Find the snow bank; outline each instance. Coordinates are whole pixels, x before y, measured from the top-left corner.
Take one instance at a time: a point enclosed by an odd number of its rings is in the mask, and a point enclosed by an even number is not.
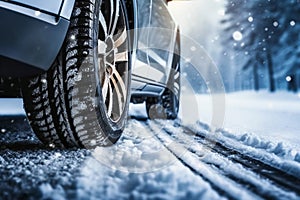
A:
[[[252,139],[250,136],[248,142],[244,142],[243,139],[244,137],[240,138],[240,139],[232,134],[219,130],[216,132],[205,131],[201,130],[202,126],[202,123],[198,123],[197,125],[190,125],[189,127],[194,131],[199,133],[206,138],[213,138],[218,142],[226,146],[227,148],[236,150],[257,160],[261,161],[266,164],[282,170],[292,175],[300,174],[300,164],[296,158],[298,158],[299,154],[291,155],[295,150],[290,149],[286,148],[280,143],[274,145],[270,142],[265,142],[259,139],[255,135]],[[291,153],[284,154],[284,152],[289,152]]]
[[[195,152],[192,154],[198,156],[198,158],[194,160],[191,160],[190,165],[194,165],[196,169],[201,172],[202,171],[210,166],[215,166],[215,168],[211,168],[210,170],[206,170],[205,175],[215,184],[222,188],[226,184],[226,191],[233,195],[238,199],[257,199],[256,193],[249,194],[245,192],[240,192],[244,190],[238,187],[241,186],[232,183],[232,182],[225,174],[229,174],[232,176],[245,183],[245,182],[255,186],[260,193],[264,193],[270,197],[281,197],[284,199],[297,199],[296,195],[288,192],[281,188],[278,188],[269,181],[265,179],[263,179],[257,174],[247,169],[243,166],[232,161],[229,156],[222,156],[221,154],[211,151],[210,148],[214,148],[213,144],[209,145],[211,147],[206,147],[198,141],[191,135],[182,134],[184,131],[180,128],[176,128],[171,124],[164,127],[172,133],[169,137],[173,137],[173,140],[180,142],[188,151]]]
[[[219,127],[225,136],[238,140],[247,145],[266,150],[287,159],[299,160],[300,144],[300,137],[298,137],[300,129],[299,118],[300,120],[300,95],[284,92],[270,93],[266,91],[258,92],[241,92],[229,94],[226,94],[226,99],[225,116],[223,126]],[[214,114],[212,110],[213,106],[210,95],[200,95],[196,95],[199,116],[185,123],[188,120],[180,119],[186,124],[194,124],[198,121],[205,122],[201,124],[208,130],[212,123],[212,116],[220,114],[216,111]],[[184,99],[180,102],[186,106],[190,104]],[[185,97],[185,99],[194,98],[195,95],[187,94],[191,97]],[[195,105],[189,106],[195,108]]]
[[[0,97],[0,115],[25,115],[25,111],[23,109],[23,103],[22,99],[9,99],[11,98],[1,99]]]

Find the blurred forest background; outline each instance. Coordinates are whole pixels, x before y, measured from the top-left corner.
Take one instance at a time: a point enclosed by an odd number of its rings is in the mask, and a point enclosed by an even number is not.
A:
[[[269,90],[271,93],[279,90],[288,90],[294,92],[300,91],[300,0],[195,0],[188,2],[176,2],[170,5],[175,17],[179,23],[184,34],[196,40],[207,52],[219,68],[225,85],[226,92],[231,92],[245,90]],[[185,72],[190,75],[194,73],[193,78],[196,82],[200,75],[195,75],[193,67],[185,62]],[[198,92],[206,92],[204,81],[201,87],[195,87]]]

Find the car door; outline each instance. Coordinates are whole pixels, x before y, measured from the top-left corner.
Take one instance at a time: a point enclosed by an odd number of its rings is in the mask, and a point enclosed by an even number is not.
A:
[[[149,40],[149,31],[151,15],[151,10],[150,5],[151,7],[152,0],[144,0],[142,1],[135,1],[136,5],[137,19],[137,27],[135,31],[135,34],[137,38],[136,41],[136,46],[135,53],[136,59],[133,59],[132,72],[132,84],[131,86],[132,90],[141,90],[146,84],[145,78],[149,77],[148,76],[149,62],[147,49]]]
[[[176,25],[174,20],[172,16],[168,10],[167,4],[167,0],[151,0],[152,4],[151,4],[150,27],[149,32],[148,47],[148,57],[149,63],[148,74],[149,78],[156,82],[166,84],[171,67],[171,63],[173,55],[176,33]]]

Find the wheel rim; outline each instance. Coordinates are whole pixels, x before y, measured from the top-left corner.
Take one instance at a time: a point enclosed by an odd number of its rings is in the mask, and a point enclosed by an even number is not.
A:
[[[119,0],[111,0],[105,2],[99,15],[99,26],[98,49],[98,64],[99,68],[98,70],[100,81],[102,96],[105,107],[107,117],[116,122],[123,116],[127,101],[129,68],[128,47],[128,38],[126,26],[126,20],[124,11]]]

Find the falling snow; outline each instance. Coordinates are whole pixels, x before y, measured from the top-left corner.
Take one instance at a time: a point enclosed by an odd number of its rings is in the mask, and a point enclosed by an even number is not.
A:
[[[250,16],[248,19],[249,22],[253,22],[254,18],[253,20],[253,17]]]
[[[233,34],[233,39],[237,41],[241,41],[243,38],[243,36],[241,32],[237,31],[236,30]]]
[[[291,26],[295,26],[296,24],[296,22],[295,21],[291,21],[290,24]]]
[[[273,21],[273,26],[276,27],[280,26],[279,25],[279,24],[276,20],[274,23]]]

